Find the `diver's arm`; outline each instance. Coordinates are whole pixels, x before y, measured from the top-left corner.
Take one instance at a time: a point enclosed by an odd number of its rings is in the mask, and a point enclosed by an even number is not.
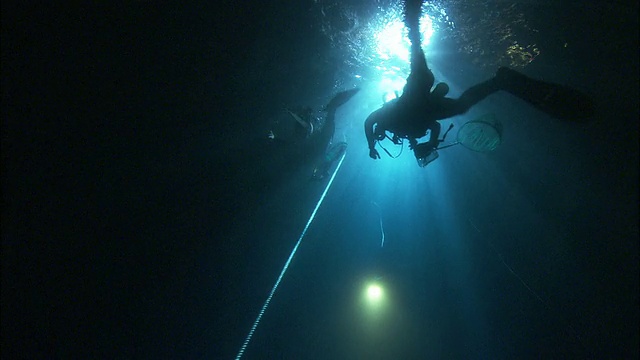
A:
[[[433,121],[429,124],[428,128],[430,131],[430,137],[429,141],[430,147],[435,148],[437,148],[439,144],[439,137],[441,129],[441,124],[437,121]]]
[[[373,159],[380,159],[380,155],[375,148],[375,141],[373,131],[373,127],[376,122],[375,117],[376,111],[374,111],[365,121],[364,127],[365,135],[367,139],[369,151],[369,156]]]
[[[370,114],[368,118],[365,121],[364,127],[366,139],[367,139],[368,147],[370,150],[375,148],[375,141],[373,131],[373,127],[376,122],[374,116],[375,112],[371,114]]]

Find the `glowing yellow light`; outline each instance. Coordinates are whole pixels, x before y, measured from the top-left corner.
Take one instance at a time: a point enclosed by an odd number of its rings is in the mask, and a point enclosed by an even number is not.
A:
[[[368,287],[367,291],[367,295],[370,300],[375,301],[381,299],[382,295],[382,289],[380,286],[373,284]]]

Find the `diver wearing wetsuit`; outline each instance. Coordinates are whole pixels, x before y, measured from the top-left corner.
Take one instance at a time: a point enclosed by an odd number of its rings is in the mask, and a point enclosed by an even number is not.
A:
[[[495,77],[469,88],[457,99],[445,97],[448,92],[448,86],[444,83],[439,83],[431,93],[435,78],[427,65],[426,59],[420,44],[419,23],[422,0],[407,0],[405,4],[405,22],[408,29],[411,43],[411,69],[402,96],[383,105],[383,107],[371,113],[365,121],[364,127],[369,149],[369,156],[373,159],[379,159],[380,155],[375,148],[375,141],[384,139],[387,130],[394,134],[393,141],[397,143],[403,138],[407,139],[417,158],[425,156],[437,148],[441,125],[437,121],[465,113],[473,106],[496,91],[504,90],[528,102],[553,117],[574,122],[584,122],[594,114],[594,104],[590,98],[576,90],[560,85],[535,80],[508,68],[502,67],[498,69]],[[417,139],[425,136],[428,130],[431,132],[429,142],[421,144],[417,144]]]
[[[428,67],[425,55],[421,47],[419,28],[422,1],[406,1],[405,6],[405,20],[411,43],[411,69],[403,93],[400,97],[389,102],[369,115],[365,122],[365,134],[367,138],[371,158],[379,160],[380,156],[375,147],[375,140],[382,140],[385,136],[385,131],[393,132],[396,143],[401,137],[409,140],[410,148],[415,151],[417,140],[430,131],[430,138],[427,144],[421,144],[427,153],[437,147],[441,127],[438,121],[444,119],[465,113],[473,105],[499,89],[495,81],[490,80],[470,88],[458,99],[453,99],[445,97],[448,92],[448,85],[441,83],[431,92],[434,82],[434,75]],[[425,152],[422,148],[421,155]]]

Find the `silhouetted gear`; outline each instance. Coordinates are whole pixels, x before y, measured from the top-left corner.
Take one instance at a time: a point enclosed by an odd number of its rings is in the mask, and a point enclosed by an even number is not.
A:
[[[504,90],[526,101],[535,107],[555,118],[575,122],[585,122],[591,119],[595,112],[595,105],[592,99],[584,93],[566,86],[542,81],[531,78],[514,70],[504,67],[500,67],[497,72],[495,77],[495,81],[499,89]]]

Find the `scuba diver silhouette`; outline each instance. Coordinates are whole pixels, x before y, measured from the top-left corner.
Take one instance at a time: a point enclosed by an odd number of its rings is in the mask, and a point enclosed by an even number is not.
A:
[[[319,117],[314,115],[314,111],[311,107],[307,106],[298,111],[293,111],[287,108],[284,110],[295,120],[294,129],[293,141],[301,143],[312,144],[318,142],[322,143],[326,146],[332,138],[335,132],[335,116],[337,109],[351,99],[361,89],[358,88],[342,91],[333,96],[327,105],[322,108],[319,112],[327,114]]]
[[[360,88],[354,88],[349,90],[343,91],[336,94],[322,110],[326,115],[322,128],[317,135],[318,140],[324,148],[324,154],[315,167],[311,178],[315,180],[320,180],[326,177],[331,166],[346,150],[348,144],[344,141],[333,144],[332,143],[335,132],[335,117],[337,109],[348,101],[359,92]]]
[[[379,160],[380,156],[375,147],[376,142],[385,139],[387,130],[394,135],[389,138],[398,145],[404,139],[409,140],[409,146],[419,161],[430,156],[442,140],[438,139],[441,127],[438,121],[466,113],[471,107],[490,95],[501,90],[506,91],[526,101],[535,107],[553,117],[570,122],[586,122],[594,113],[594,102],[583,93],[562,85],[535,80],[507,67],[500,67],[493,78],[469,88],[458,99],[446,98],[449,88],[447,84],[439,83],[431,92],[434,82],[434,76],[428,66],[420,41],[419,24],[421,13],[422,0],[406,0],[405,5],[405,24],[409,31],[409,39],[411,43],[410,73],[401,96],[384,104],[381,108],[371,113],[365,121],[364,127],[369,149],[369,157]],[[428,142],[419,144],[416,140],[426,135],[427,131],[431,131]]]
[[[281,147],[286,147],[288,153],[294,155],[289,157],[294,163],[300,161],[304,162],[309,161],[316,163],[311,180],[320,180],[326,177],[331,166],[346,150],[347,142],[332,143],[335,132],[335,120],[337,109],[348,101],[359,92],[360,88],[354,88],[336,93],[327,104],[318,111],[318,117],[311,107],[307,106],[296,112],[285,108],[286,112],[294,118],[294,133],[290,140],[277,139],[271,131],[268,136],[271,144]]]
[[[286,108],[285,111],[289,113],[295,121],[295,126],[294,131],[296,140],[303,140],[311,136],[319,125],[318,119],[313,115],[313,111],[311,107],[307,106],[299,111],[295,112]]]

